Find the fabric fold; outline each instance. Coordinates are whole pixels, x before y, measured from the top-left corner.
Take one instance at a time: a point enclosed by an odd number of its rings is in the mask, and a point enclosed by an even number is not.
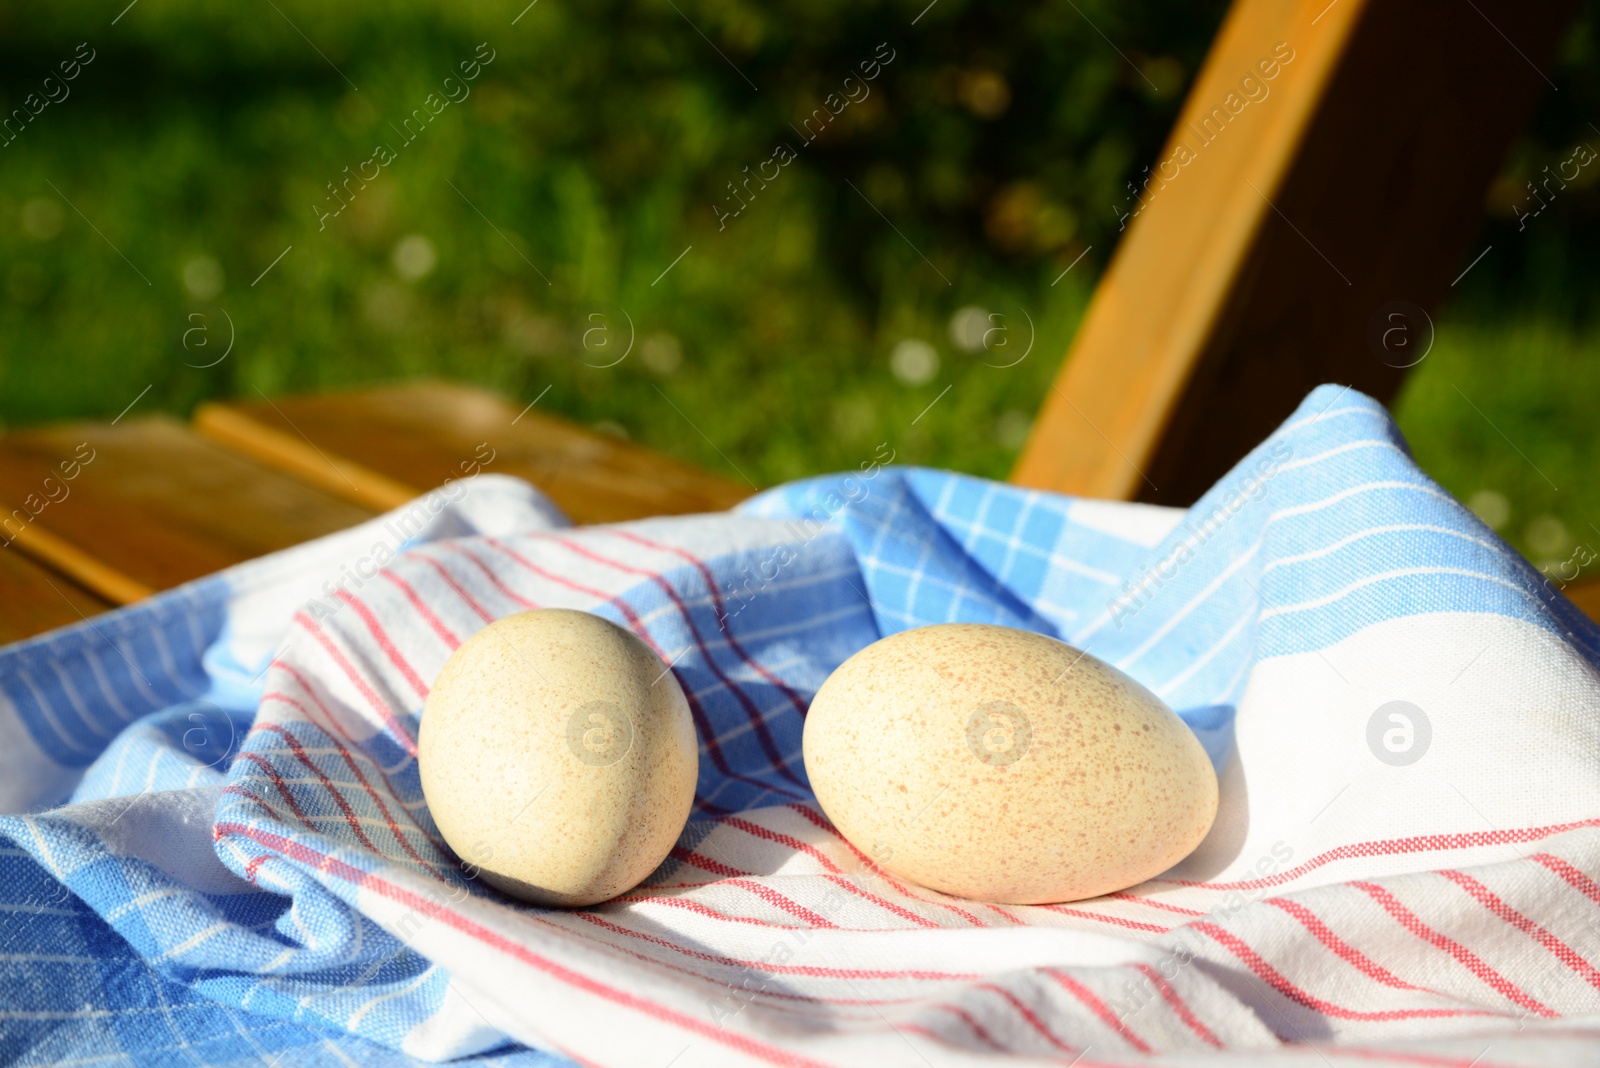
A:
[[[878,466],[776,487],[729,513],[572,528],[530,486],[485,474],[448,501],[421,504],[0,652],[0,893],[0,1058],[21,1063],[93,1061],[111,1051],[137,1063],[380,1063],[397,1056],[503,1063],[692,1064],[1317,1063],[1335,1053],[1394,1063],[1579,1063],[1600,1031],[1600,632],[1480,521],[1418,470],[1383,407],[1351,390],[1325,386],[1189,510],[1085,501],[933,470]],[[1163,697],[1205,743],[1223,786],[1217,826],[1195,854],[1169,872],[1116,895],[1053,906],[1001,906],[952,898],[901,881],[839,835],[811,798],[799,747],[807,704],[833,668],[874,639],[905,628],[959,620],[999,623],[1060,637],[1123,669]],[[590,610],[640,635],[684,687],[702,747],[693,819],[667,861],[638,889],[590,910],[540,910],[499,897],[439,835],[420,792],[414,743],[430,684],[453,649],[491,620],[536,606]]]

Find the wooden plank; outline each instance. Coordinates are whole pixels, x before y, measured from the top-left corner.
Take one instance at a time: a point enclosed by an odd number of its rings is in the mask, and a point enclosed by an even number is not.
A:
[[[332,492],[375,508],[393,507],[473,468],[522,477],[542,489],[576,522],[585,524],[727,509],[754,491],[640,446],[595,433],[475,388],[440,382],[425,382],[349,393],[206,405],[195,414],[195,428],[212,439]]]
[[[296,431],[278,407],[271,409],[287,430],[278,430],[261,422],[269,416],[264,412],[250,412],[217,402],[203,405],[195,414],[194,429],[217,443],[331,493],[381,511],[395,507],[417,496],[418,488],[386,476],[343,455],[326,453]],[[423,427],[413,427],[413,435],[425,432]]]
[[[1600,579],[1589,579],[1562,588],[1561,592],[1569,598],[1575,605],[1592,619],[1600,623]]]
[[[108,424],[72,424],[31,429],[0,437],[0,503],[7,514],[0,523],[15,545],[113,603],[126,603],[152,591],[167,588],[210,572],[359,523],[374,512],[216,446],[172,419],[158,417]]]
[[[20,511],[13,511],[6,521],[16,529],[12,543],[18,551],[40,562],[56,573],[67,576],[114,604],[127,604],[151,595],[155,589],[106,564],[95,556],[47,530],[41,524],[25,522]]]
[[[1236,0],[1183,108],[1137,216],[1119,246],[1013,475],[1017,483],[1090,496],[1189,504],[1270,431],[1320,382],[1342,382],[1388,401],[1404,376],[1369,340],[1369,327],[1395,301],[1435,309],[1471,256],[1485,191],[1511,141],[1547,84],[1539,70],[1553,53],[1573,6],[1569,0],[1537,5],[1481,0],[1474,4],[1364,0]],[[1430,328],[1415,315],[1406,321],[1418,346]]]
[[[0,607],[0,644],[16,641],[93,616],[111,607],[110,602],[96,596],[65,577],[48,572],[12,546],[0,547]]]

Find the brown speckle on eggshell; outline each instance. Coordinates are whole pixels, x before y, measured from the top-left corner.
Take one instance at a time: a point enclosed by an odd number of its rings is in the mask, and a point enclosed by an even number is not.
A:
[[[633,634],[593,614],[563,609],[539,609],[496,620],[461,645],[445,663],[426,701],[418,742],[421,784],[430,812],[446,842],[494,888],[541,905],[582,906],[606,900],[635,886],[663,861],[688,821],[698,770],[698,744],[686,699],[672,671]]]
[[[1193,732],[1158,698],[1119,670],[1058,640],[1036,633],[986,624],[942,624],[900,632],[860,650],[830,675],[811,703],[802,738],[806,771],[822,809],[843,835],[892,873],[956,896],[1012,904],[1038,904],[1084,899],[1132,886],[1173,866],[1199,846],[1215,819],[1218,797],[1215,771]]]

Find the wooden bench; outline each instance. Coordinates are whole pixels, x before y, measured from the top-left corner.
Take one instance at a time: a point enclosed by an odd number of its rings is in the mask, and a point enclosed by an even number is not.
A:
[[[0,436],[0,501],[14,508],[1,536],[11,543],[0,551],[0,641],[11,641],[60,626],[245,560],[354,525],[457,476],[461,462],[494,455],[482,470],[522,477],[543,489],[575,522],[590,523],[725,509],[751,494],[752,490],[644,448],[517,406],[491,393],[458,385],[428,382],[352,393],[203,406],[190,427],[166,417],[129,418],[114,424],[64,424]]]
[[[351,526],[439,485],[487,443],[494,458],[482,469],[521,477],[543,488],[575,521],[588,523],[726,509],[750,494],[750,489],[629,443],[528,411],[484,391],[438,382],[367,391],[202,407],[190,427],[164,416],[122,420],[118,425],[83,423],[52,426],[0,436],[0,500],[18,502],[3,530],[12,543],[0,551],[0,642],[13,641],[77,621],[242,561]],[[1582,584],[1566,591],[1587,613],[1600,619],[1600,584]]]
[[[1404,380],[1403,353],[1374,350],[1394,306],[1402,302],[1432,314],[1483,246],[1477,242],[1487,188],[1548,84],[1544,75],[1575,5],[1569,0],[1527,4],[1501,0],[1235,0],[1178,117],[1139,210],[1119,242],[1012,478],[1022,484],[1087,496],[1188,505],[1289,415],[1313,387],[1342,382],[1388,403]],[[1400,320],[1419,345],[1429,325],[1414,312]]]

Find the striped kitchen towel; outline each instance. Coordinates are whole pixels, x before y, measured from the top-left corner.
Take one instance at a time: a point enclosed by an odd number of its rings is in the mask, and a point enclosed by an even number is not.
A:
[[[895,467],[887,444],[847,473],[774,488],[731,513],[575,528],[525,483],[487,474],[362,525],[0,652],[0,936],[0,1062],[11,1064],[359,1065],[424,1060],[665,1068],[715,1065],[1220,1064],[1600,1065],[1600,632],[1545,579],[1416,467],[1382,406],[1349,390],[1325,386],[1190,510],[1072,499],[934,470]],[[834,666],[884,633],[951,620],[996,623],[1053,634],[1122,668],[1164,698],[1202,739],[1221,776],[1221,812],[1205,844],[1177,868],[1119,894],[1059,906],[1000,906],[948,897],[894,878],[841,838],[813,801],[799,753],[806,704]],[[441,841],[419,790],[415,739],[429,685],[452,650],[487,621],[539,605],[587,609],[631,630],[656,651],[688,693],[702,748],[695,813],[670,858],[638,889],[598,907],[560,912],[517,904],[490,891]]]

